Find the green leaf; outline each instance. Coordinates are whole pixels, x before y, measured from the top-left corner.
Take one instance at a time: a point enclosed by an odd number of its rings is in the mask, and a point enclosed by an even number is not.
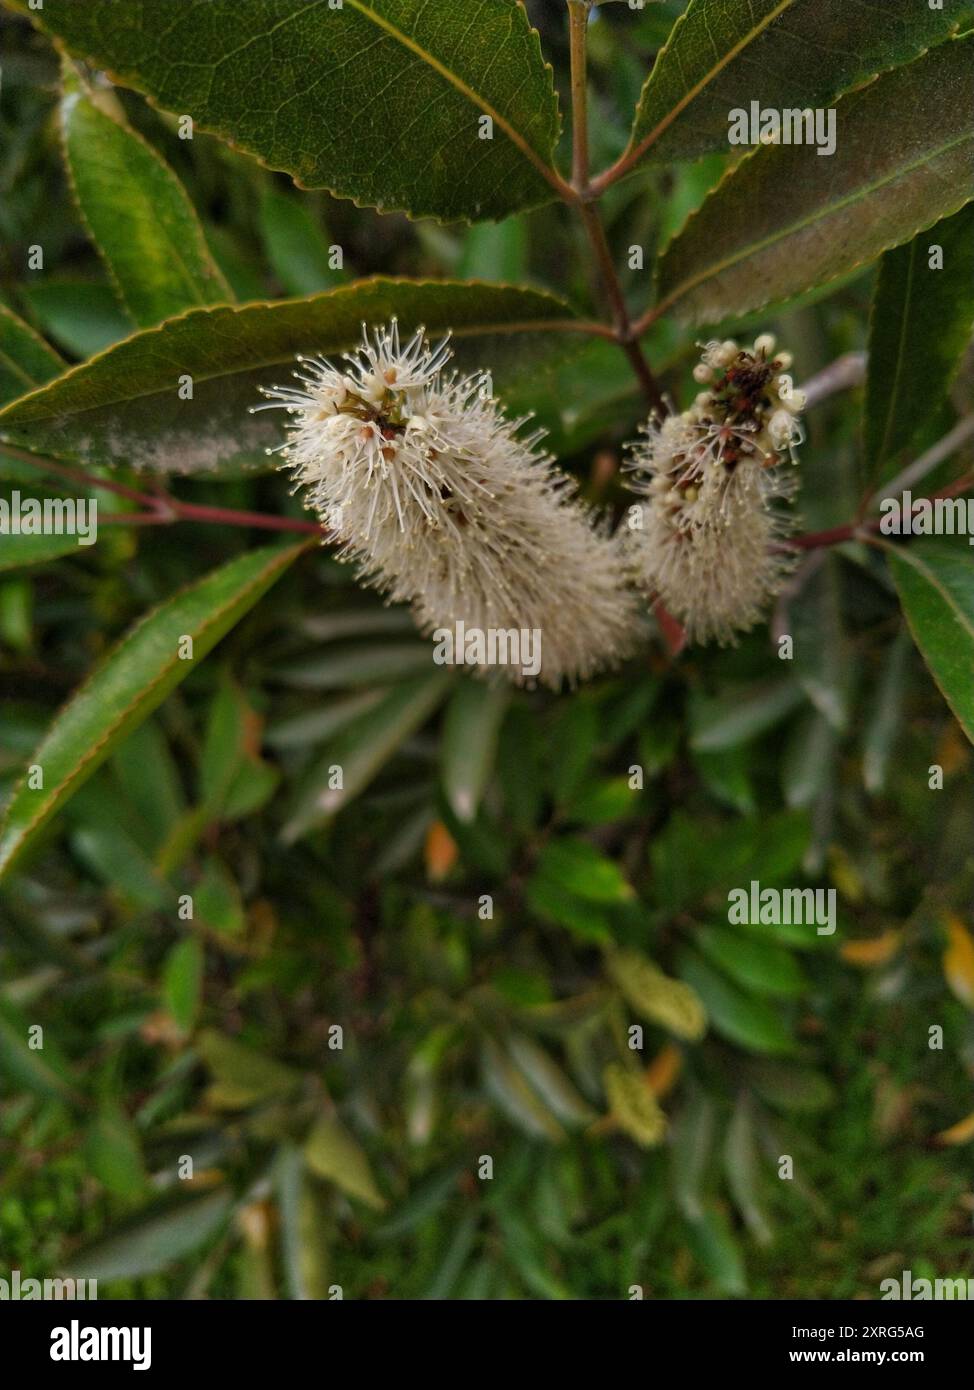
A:
[[[193,895],[198,919],[203,926],[223,936],[232,937],[241,935],[245,927],[245,915],[238,884],[220,860],[210,855],[206,860],[202,875]]]
[[[806,809],[812,807],[834,779],[836,750],[838,743],[836,732],[826,718],[815,710],[810,710],[791,730],[781,763],[781,781],[787,807],[794,809]]]
[[[0,305],[0,404],[4,404],[37,388],[61,373],[65,368],[63,361],[44,341],[38,334],[5,306]]]
[[[142,0],[119,25],[116,0],[50,0],[30,17],[74,53],[109,71],[117,82],[145,93],[164,110],[191,115],[198,126],[220,136],[308,188],[323,187],[386,212],[395,210],[443,219],[492,218],[551,200],[552,159],[560,122],[551,74],[523,6],[512,0],[484,0],[473,10],[449,0],[345,0],[341,7],[290,0],[208,0],[204,6],[172,5],[170,0]],[[492,118],[491,138],[483,138],[482,116]]]
[[[637,792],[630,786],[628,776],[622,775],[615,777],[595,780],[578,795],[566,809],[566,820],[591,826],[609,823],[632,816],[638,807]]]
[[[560,1143],[565,1137],[565,1131],[552,1111],[529,1084],[520,1070],[515,1066],[507,1053],[493,1039],[486,1039],[482,1054],[482,1064],[485,1090],[512,1123],[529,1136]]]
[[[31,1024],[11,1005],[0,997],[0,1066],[4,1076],[26,1090],[48,1099],[72,1100],[72,1088],[67,1063],[51,1040],[46,1028],[34,1039],[31,1035]]]
[[[912,238],[920,230],[960,209],[972,196],[968,175],[974,131],[968,118],[967,100],[974,36],[947,41],[909,65],[887,73],[837,102],[837,148],[831,156],[820,157],[813,146],[769,146],[758,149],[733,168],[663,253],[659,264],[657,313],[670,311],[690,324],[714,322],[729,314],[747,312],[830,280]],[[901,113],[922,109],[923,119],[905,120]]]
[[[752,814],[758,809],[750,776],[750,755],[744,744],[737,744],[731,747],[714,749],[710,751],[695,750],[693,761],[707,789],[715,799],[744,814]]]
[[[268,260],[276,276],[288,294],[307,295],[333,288],[347,278],[345,271],[331,267],[331,246],[305,200],[296,199],[269,187],[262,193],[260,205],[260,228]]]
[[[448,803],[459,820],[466,822],[473,820],[494,765],[500,725],[510,697],[508,688],[468,678],[460,682],[446,710],[441,745],[442,781]]]
[[[433,674],[403,682],[392,689],[381,701],[347,728],[324,757],[304,778],[297,794],[294,809],[281,833],[284,843],[291,843],[312,828],[327,821],[363,790],[406,739],[420,727],[443,700],[452,681],[452,673],[434,667]],[[341,786],[337,786],[336,768],[341,770]]]
[[[909,654],[912,648],[908,631],[903,628],[888,649],[873,706],[869,712],[862,747],[863,783],[872,796],[882,792],[885,788],[892,750],[902,722],[905,694],[910,664]]]
[[[558,1119],[568,1126],[590,1123],[596,1118],[595,1112],[581,1096],[562,1069],[544,1049],[530,1039],[520,1034],[512,1033],[505,1040],[511,1059],[539,1097]]]
[[[243,758],[248,731],[249,707],[240,689],[230,679],[223,679],[210,706],[200,765],[200,794],[207,816],[216,819]]]
[[[367,1158],[363,1150],[336,1118],[324,1116],[317,1121],[307,1139],[303,1151],[306,1164],[316,1175],[334,1183],[347,1195],[355,1198],[378,1210],[384,1209],[386,1203],[377,1187]]]
[[[594,759],[600,736],[599,714],[594,701],[582,694],[571,701],[565,702],[557,712],[550,733],[550,764],[549,775],[552,794],[556,803],[562,805],[572,799],[580,789]]]
[[[698,956],[688,951],[681,958],[679,973],[701,998],[714,1029],[730,1041],[750,1052],[772,1055],[793,1053],[795,1049],[795,1043],[775,1008],[765,1000],[752,997],[709,966]]]
[[[34,534],[13,535],[0,532],[0,571],[4,571],[44,563],[74,552],[83,555],[91,551],[90,547],[79,547],[77,535]]]
[[[175,894],[137,838],[138,830],[137,817],[108,779],[98,777],[74,791],[74,797],[67,806],[72,851],[94,875],[120,897],[149,910],[172,907]]]
[[[116,295],[108,284],[87,281],[52,279],[45,279],[24,288],[24,295],[45,333],[67,352],[79,358],[87,358],[108,348],[131,333],[131,321],[118,304]]]
[[[974,317],[974,205],[969,205],[883,257],[875,292],[870,327],[864,422],[864,450],[867,479],[873,486],[889,479],[895,471],[897,456],[939,411],[970,339]],[[942,248],[942,267],[931,266],[931,247]]]
[[[758,1058],[747,1063],[745,1074],[750,1083],[761,1097],[777,1109],[787,1112],[814,1113],[828,1108],[834,1102],[834,1088],[826,1078],[813,1070],[790,1063]]]
[[[725,898],[728,891],[755,878],[766,885],[784,881],[799,867],[808,845],[810,829],[807,817],[803,813],[789,812],[716,825],[705,823],[678,810],[652,843],[650,850],[658,899],[662,905],[674,911],[702,899],[715,891]]]
[[[832,556],[826,556],[816,570],[809,576],[788,607],[788,630],[794,639],[794,674],[812,704],[838,734],[845,731],[850,717],[853,674],[848,640],[845,635],[838,561]]]
[[[346,695],[334,699],[318,708],[302,711],[269,725],[264,732],[264,741],[274,749],[300,748],[324,742],[377,704],[385,692],[379,688]]]
[[[463,250],[456,268],[460,278],[473,278],[504,283],[517,283],[526,276],[528,237],[526,221],[523,217],[515,217],[497,224],[481,224],[471,228],[464,237]]]
[[[392,682],[404,679],[429,670],[432,660],[432,650],[427,642],[418,640],[415,634],[409,640],[343,644],[335,644],[320,655],[316,654],[276,665],[273,670],[273,679],[298,689],[315,690],[330,690]]]
[[[148,720],[120,744],[112,760],[112,769],[114,776],[150,831],[153,849],[163,842],[185,809],[185,802],[176,765],[164,733],[158,720]]]
[[[282,1257],[290,1296],[294,1299],[324,1300],[329,1296],[329,1215],[325,1192],[308,1177],[302,1155],[290,1145],[282,1153],[277,1164],[276,1181],[281,1219]]]
[[[209,1097],[223,1108],[241,1108],[291,1093],[301,1082],[299,1073],[257,1050],[212,1030],[205,1030],[197,1041],[197,1049],[213,1076],[216,1094]]]
[[[583,941],[605,943],[611,940],[611,929],[607,914],[600,908],[575,896],[559,883],[540,875],[535,875],[529,882],[526,889],[526,899],[531,910],[543,920],[569,929]]]
[[[669,161],[691,160],[711,151],[728,152],[729,111],[757,102],[762,109],[825,108],[842,92],[881,71],[907,61],[947,36],[954,24],[951,15],[908,0],[762,0],[692,0],[684,15],[677,21],[644,86],[624,160],[635,165],[649,159]]]
[[[401,332],[410,333],[423,323],[431,335],[452,330],[460,362],[491,367],[496,388],[503,389],[505,361],[514,376],[521,373],[540,349],[550,350],[549,335],[572,324],[572,310],[559,299],[539,291],[474,283],[372,279],[299,301],[194,310],[159,327],[142,331],[0,413],[0,439],[75,460],[173,472],[198,472],[229,464],[266,464],[265,449],[280,442],[282,425],[277,412],[247,413],[261,400],[257,388],[286,380],[297,353],[338,355],[360,342],[363,322],[375,326],[397,315]],[[176,388],[183,373],[194,378],[193,400],[181,400]]]
[[[883,543],[910,631],[936,683],[969,739],[974,743],[974,561],[974,554],[963,538],[931,537],[901,547]]]
[[[157,153],[140,135],[106,113],[85,91],[72,65],[65,61],[61,113],[65,160],[82,217],[128,312],[139,326],[149,326],[191,307],[232,299],[230,289],[209,253],[196,213],[180,182]]]
[[[141,1147],[137,1131],[124,1112],[116,1106],[107,1106],[100,1111],[90,1123],[85,1137],[85,1151],[87,1163],[94,1177],[111,1191],[125,1197],[137,1196],[144,1190],[145,1178]]]
[[[184,1034],[190,1032],[196,1021],[201,1004],[204,961],[202,945],[196,937],[188,937],[175,945],[167,957],[163,973],[162,990],[162,1002]]]
[[[697,752],[709,752],[729,749],[751,740],[780,722],[802,702],[802,691],[797,682],[790,679],[746,687],[724,688],[721,694],[711,697],[696,693],[691,697],[690,716],[690,747]]]
[[[738,1297],[744,1294],[747,1288],[746,1274],[741,1250],[729,1222],[723,1212],[717,1206],[711,1206],[702,1215],[699,1220],[688,1224],[691,1249],[718,1289],[729,1296]]]
[[[179,593],[148,615],[110,652],[61,711],[30,760],[29,766],[42,768],[43,787],[31,787],[32,778],[26,775],[13,792],[0,828],[0,874],[5,873],[44,824],[88,778],[120,742],[158,706],[169,693],[263,595],[305,548],[304,544],[261,548],[239,557]],[[180,643],[186,637],[193,638],[193,659],[180,659]]]
[[[95,1279],[106,1282],[115,1279],[136,1278],[162,1270],[191,1254],[207,1241],[223,1222],[229,1210],[232,1198],[228,1192],[216,1191],[202,1198],[150,1209],[69,1258],[66,1271],[71,1277]]]
[[[760,1173],[758,1150],[751,1103],[745,1094],[738,1099],[727,1133],[724,1150],[724,1166],[728,1183],[737,1207],[758,1244],[766,1246],[772,1242],[773,1236],[762,1207],[759,1191]]]
[[[553,883],[586,901],[598,904],[611,904],[629,901],[635,897],[633,889],[616,863],[599,852],[590,842],[578,838],[566,837],[551,841],[545,846],[538,860],[537,876]]]
[[[800,967],[788,950],[765,941],[749,939],[726,927],[703,927],[694,933],[694,942],[708,958],[749,991],[774,997],[788,997],[802,994],[807,987],[807,981]]]

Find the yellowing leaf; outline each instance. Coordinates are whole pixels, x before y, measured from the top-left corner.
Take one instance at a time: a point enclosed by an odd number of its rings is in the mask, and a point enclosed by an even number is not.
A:
[[[449,873],[457,861],[459,851],[455,841],[442,821],[436,819],[430,826],[425,839],[424,856],[427,876],[432,883],[441,882]]]
[[[972,1113],[946,1130],[939,1133],[935,1136],[937,1142],[947,1145],[961,1145],[974,1139],[974,1111]]]
[[[946,922],[949,938],[949,945],[943,956],[944,975],[950,988],[959,1000],[974,1011],[974,940],[957,915],[949,914]]]
[[[891,929],[874,938],[848,941],[840,946],[840,957],[848,963],[860,966],[875,968],[886,964],[896,955],[901,943],[901,932]]]
[[[671,1043],[660,1050],[646,1069],[645,1077],[648,1085],[657,1098],[662,1098],[672,1089],[682,1069],[683,1057],[679,1049]]]
[[[305,1144],[304,1155],[308,1167],[318,1176],[333,1182],[345,1193],[376,1209],[383,1209],[386,1204],[375,1183],[367,1157],[362,1149],[336,1118],[326,1117],[321,1118],[314,1126]]]

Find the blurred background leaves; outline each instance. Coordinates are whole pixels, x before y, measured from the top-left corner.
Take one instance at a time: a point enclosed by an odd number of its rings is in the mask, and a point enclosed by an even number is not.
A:
[[[873,1297],[889,1272],[971,1274],[974,1000],[970,675],[974,603],[969,556],[916,543],[891,562],[854,540],[800,565],[771,622],[731,651],[689,650],[674,662],[656,642],[622,672],[558,699],[433,671],[407,613],[385,608],[323,550],[266,546],[239,528],[105,525],[91,551],[5,536],[0,554],[0,773],[13,866],[0,905],[0,1266],[99,1277],[104,1296],[536,1298],[659,1296]],[[5,12],[0,157],[0,389],[9,401],[167,314],[211,299],[276,301],[337,290],[349,296],[348,323],[396,306],[444,326],[464,317],[513,412],[533,410],[585,495],[619,514],[618,451],[645,411],[614,344],[570,334],[505,334],[514,318],[599,311],[588,253],[561,209],[515,210],[546,195],[528,170],[496,223],[414,222],[305,190],[201,131],[182,141],[175,120],[85,65],[62,79],[54,49],[26,23]],[[861,501],[862,424],[873,478],[889,474],[972,410],[962,277],[944,303],[950,331],[918,312],[903,287],[927,234],[828,284],[759,316],[793,350],[801,378],[866,345],[881,360],[906,312],[922,363],[910,412],[886,415],[876,380],[809,413],[801,506],[808,530],[847,523]],[[589,27],[595,167],[620,158],[645,78],[684,5],[608,6]],[[713,151],[694,163],[648,163],[604,199],[612,244],[644,248],[644,269],[622,270],[632,299],[649,300],[649,267],[734,160]],[[177,494],[198,503],[298,517],[299,507],[239,420],[230,441],[202,396],[220,473],[177,480]],[[189,281],[169,284],[170,259],[126,267],[91,142],[103,140],[115,183],[133,177],[195,248]],[[752,881],[835,889],[839,930],[728,923],[727,893]],[[67,429],[56,398],[43,444],[126,480],[140,456],[111,443],[112,409],[100,439]],[[690,398],[695,332],[662,318],[644,341],[673,396]],[[313,309],[279,303],[273,367],[322,330]],[[530,4],[566,111],[563,4]],[[44,739],[62,740],[61,773],[47,779],[43,816],[17,785]],[[85,370],[95,378],[120,360],[143,370],[173,327]],[[222,640],[207,660],[172,666],[172,633]],[[886,66],[915,57],[914,35],[882,30]],[[0,445],[6,490],[38,475]],[[341,287],[369,274],[426,282],[411,289]],[[121,651],[141,650],[138,680],[109,651],[149,613]],[[941,223],[944,245],[963,246],[964,211]],[[953,706],[953,717],[911,644],[908,625]],[[643,98],[643,125],[668,73],[661,65]],[[951,482],[970,446],[927,481]],[[779,664],[780,633],[795,637],[795,661]],[[423,197],[454,196],[433,170]],[[157,430],[140,400],[128,427]],[[268,368],[260,335],[244,370]],[[443,279],[488,281],[456,293]],[[25,269],[39,243],[44,272]]]

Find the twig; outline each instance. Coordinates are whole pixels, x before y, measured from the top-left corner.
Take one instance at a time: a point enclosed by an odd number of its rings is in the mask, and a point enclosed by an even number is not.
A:
[[[587,103],[587,27],[590,7],[585,0],[568,0],[571,62],[572,117],[573,125],[573,165],[572,184],[579,196],[583,196],[588,186],[589,172],[588,120]]]
[[[877,517],[844,525],[827,530],[795,537],[781,543],[776,549],[794,549],[807,550],[843,543],[853,539],[869,539],[871,534],[879,529],[882,519]],[[974,490],[974,474],[970,474],[924,499],[917,499],[916,506],[922,501],[944,500]]]
[[[938,465],[943,462],[964,443],[974,435],[974,415],[970,415],[959,421],[957,425],[914,462],[883,486],[884,496],[891,496],[901,493],[921,480]]]
[[[616,340],[628,357],[646,399],[655,412],[661,416],[668,413],[662,394],[639,342],[633,331],[624,298],[598,210],[591,203],[582,203],[579,212],[599,264],[606,295],[612,310]]]
[[[801,389],[806,399],[806,408],[814,407],[837,393],[851,389],[862,384],[865,380],[867,357],[865,352],[850,352],[839,357],[801,385]]]
[[[321,535],[323,539],[330,539],[330,532],[319,523],[283,516],[188,503],[165,492],[148,493],[91,475],[28,451],[4,445],[5,452],[35,467],[40,471],[51,473],[91,490],[104,490],[138,503],[147,510],[141,512],[107,514],[99,518],[102,524],[162,525],[183,521],[250,527],[259,529]]]
[[[612,335],[627,356],[648,403],[659,416],[668,413],[661,392],[633,329],[624,297],[598,210],[591,201],[591,191],[588,180],[589,168],[587,92],[587,25],[590,6],[588,0],[567,0],[569,17],[573,136],[573,187],[578,211],[596,258],[613,321]]]

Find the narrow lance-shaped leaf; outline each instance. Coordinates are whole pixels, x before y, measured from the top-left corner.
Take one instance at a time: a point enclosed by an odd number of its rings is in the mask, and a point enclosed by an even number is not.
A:
[[[71,553],[85,555],[86,549],[78,549],[79,540],[77,535],[33,533],[25,534],[6,534],[0,529],[0,572],[29,565],[44,563]]]
[[[692,0],[659,54],[641,95],[628,147],[622,159],[631,168],[648,159],[690,160],[708,152],[728,150],[729,113],[736,108],[750,111],[752,101],[761,109],[823,108],[841,93],[878,72],[906,62],[948,35],[956,23],[950,13],[908,0],[728,0]]]
[[[90,776],[125,736],[144,720],[289,567],[306,545],[270,546],[240,556],[168,600],[134,627],[100,664],[57,717],[29,761],[29,771],[13,791],[0,830],[0,875],[6,872],[38,831]],[[181,659],[180,653],[192,637],[192,659]]]
[[[492,368],[496,388],[503,389],[505,363],[512,376],[522,375],[555,331],[572,327],[573,311],[559,299],[537,291],[475,283],[418,281],[376,278],[299,301],[196,310],[135,335],[65,375],[45,391],[37,391],[0,414],[0,439],[64,458],[103,464],[128,463],[138,468],[174,472],[199,472],[227,464],[266,464],[264,449],[280,441],[281,424],[275,412],[247,413],[259,399],[258,386],[286,381],[297,353],[340,355],[360,342],[362,322],[375,326],[398,316],[401,333],[410,333],[422,324],[433,335],[452,330],[459,361]],[[193,377],[193,399],[185,400],[177,389],[183,373]]]
[[[483,681],[470,679],[462,682],[454,693],[446,713],[441,751],[443,787],[451,808],[460,821],[469,821],[474,818],[482,795],[493,769],[499,728],[509,697],[508,689],[490,685]]]
[[[963,535],[952,538],[932,537],[901,546],[884,545],[909,628],[928,668],[969,739],[974,743],[974,552]],[[956,499],[961,506],[968,506],[968,499]]]
[[[896,457],[940,410],[974,327],[974,203],[969,205],[883,257],[873,303],[868,356],[869,363],[864,420],[864,450],[867,481],[883,482],[895,471]]]
[[[379,1211],[387,1204],[376,1184],[367,1156],[357,1142],[334,1116],[323,1116],[314,1125],[306,1141],[303,1152],[306,1164],[316,1175],[336,1184],[343,1192]]]
[[[307,198],[290,197],[279,192],[276,188],[268,187],[262,194],[259,211],[261,234],[268,262],[288,295],[307,295],[333,288],[349,278],[346,271],[333,262],[333,252],[342,250],[331,246],[318,223]]]
[[[61,113],[65,159],[79,209],[124,304],[136,323],[146,327],[189,308],[229,300],[234,296],[209,252],[195,210],[176,176],[143,137],[105,112],[85,90],[72,65],[65,61]]]
[[[345,730],[318,764],[306,775],[298,792],[294,811],[281,833],[285,843],[293,842],[310,829],[323,823],[343,809],[365,787],[407,738],[419,728],[443,700],[453,678],[452,673],[432,666],[432,651],[430,647],[432,673],[402,682],[389,691],[378,704]]]
[[[21,0],[18,7],[77,56],[88,58],[165,109],[183,115],[311,188],[323,187],[379,209],[444,219],[493,218],[550,200],[559,119],[551,71],[542,58],[538,39],[519,0],[481,0],[473,7],[446,0],[344,0],[340,6],[296,0],[208,0],[203,6],[148,0],[127,7],[122,24],[116,0],[50,0],[34,12]]]
[[[836,106],[836,152],[823,158],[809,145],[761,147],[730,171],[663,253],[658,270],[659,312],[670,310],[689,323],[715,322],[726,316],[751,311],[837,277],[913,237],[921,229],[959,210],[973,195],[969,173],[974,134],[969,112],[974,35],[946,42],[911,63],[846,96]]]
[[[36,389],[61,373],[66,365],[55,351],[31,328],[5,306],[0,305],[0,404],[4,404]]]
[[[198,1249],[221,1226],[232,1204],[232,1194],[222,1189],[197,1199],[151,1207],[79,1251],[69,1259],[66,1271],[71,1277],[97,1279],[103,1281],[138,1277],[164,1269]]]

